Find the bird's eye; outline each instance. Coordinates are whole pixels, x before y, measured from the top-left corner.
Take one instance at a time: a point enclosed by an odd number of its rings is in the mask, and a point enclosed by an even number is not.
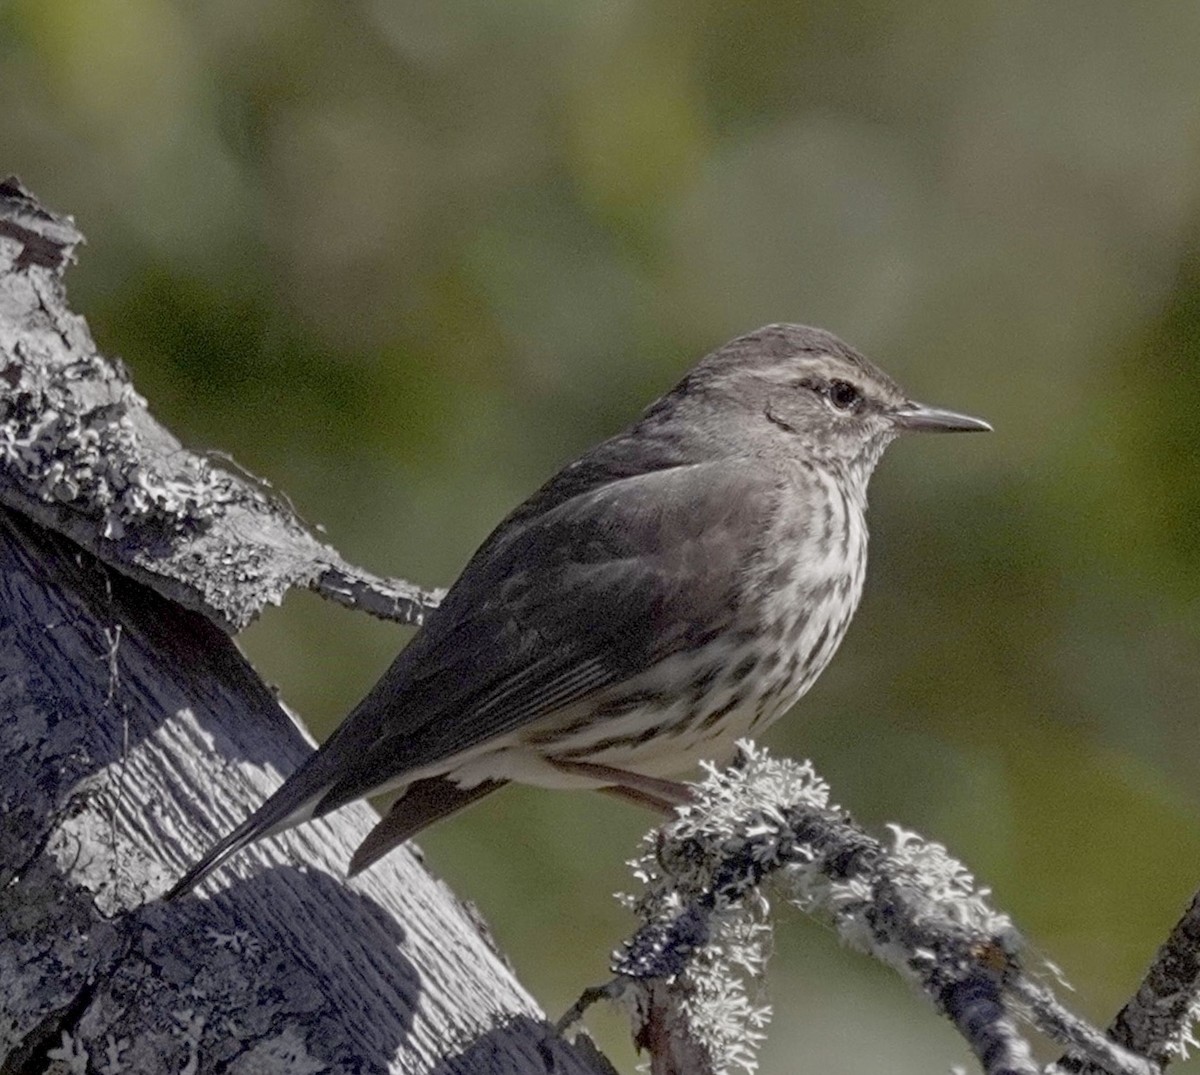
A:
[[[844,380],[834,380],[829,383],[828,397],[833,406],[839,410],[848,411],[855,409],[861,400],[861,395],[858,389],[852,384]]]

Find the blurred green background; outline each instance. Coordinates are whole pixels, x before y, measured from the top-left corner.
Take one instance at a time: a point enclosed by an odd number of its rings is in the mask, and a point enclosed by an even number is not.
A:
[[[1077,1008],[1103,1021],[1121,1004],[1200,878],[1200,103],[1200,5],[1161,2],[950,3],[567,0],[428,0],[320,3],[303,0],[12,0],[0,4],[0,172],[15,171],[53,208],[73,213],[90,239],[69,279],[72,299],[107,352],[123,356],[158,416],[193,446],[225,451],[283,491],[352,561],[429,585],[446,585],[497,520],[567,458],[624,423],[707,349],[768,320],[800,320],[831,328],[865,350],[921,398],[985,415],[997,428],[991,437],[905,441],[892,449],[873,485],[873,563],[862,608],[834,665],[766,745],[814,760],[844,805],[870,824],[895,821],[949,844],[1076,987]],[[605,975],[606,955],[631,925],[609,894],[631,884],[622,865],[649,818],[602,797],[510,791],[427,835],[429,863],[483,910],[527,985],[553,1015]],[[826,930],[783,911],[769,988],[777,1012],[762,1071],[926,1072],[969,1061],[952,1031],[888,972],[839,947]],[[245,634],[246,651],[320,736],[388,664],[406,633],[301,595]],[[592,1020],[620,1067],[634,1068],[619,1015]]]

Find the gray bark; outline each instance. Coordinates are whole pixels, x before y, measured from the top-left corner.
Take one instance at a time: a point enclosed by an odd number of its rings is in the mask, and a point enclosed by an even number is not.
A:
[[[0,391],[0,501],[66,535],[119,570],[233,630],[247,626],[267,603],[278,604],[292,586],[306,586],[333,600],[400,622],[418,623],[422,609],[436,605],[438,596],[401,580],[382,580],[347,563],[334,549],[316,540],[265,482],[221,467],[213,460],[186,449],[152,417],[121,364],[98,354],[83,319],[68,310],[60,276],[83,238],[69,219],[50,215],[13,179],[0,182],[0,352],[6,359]]]
[[[225,634],[297,584],[398,619],[414,620],[436,598],[406,584],[373,579],[312,538],[284,505],[255,485],[187,451],[151,418],[120,367],[97,355],[84,322],[66,309],[60,276],[80,238],[70,221],[51,215],[12,180],[0,185],[0,657],[0,1003],[0,1072],[543,1072],[594,1074],[606,1065],[586,1044],[568,1046],[549,1027],[473,914],[406,849],[349,883],[344,865],[377,816],[363,803],[247,851],[200,895],[165,905],[155,899],[203,847],[259,803],[312,747]]]

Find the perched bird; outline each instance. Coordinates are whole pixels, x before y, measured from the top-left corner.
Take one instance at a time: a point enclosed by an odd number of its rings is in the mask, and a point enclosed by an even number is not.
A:
[[[167,894],[179,896],[250,842],[379,792],[399,791],[397,799],[354,855],[349,868],[356,873],[428,825],[512,781],[550,788],[594,788],[664,810],[687,799],[685,786],[670,779],[705,758],[727,760],[736,739],[764,730],[802,696],[831,659],[860,600],[866,562],[867,481],[886,446],[902,431],[984,431],[991,427],[978,419],[912,402],[893,380],[835,336],[819,329],[779,323],[739,337],[710,354],[626,429],[565,466],[494,529],[416,636],[331,737],[245,822],[213,847]]]

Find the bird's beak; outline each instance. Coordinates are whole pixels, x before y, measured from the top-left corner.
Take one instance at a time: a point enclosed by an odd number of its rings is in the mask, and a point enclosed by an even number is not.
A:
[[[930,432],[979,432],[992,430],[990,424],[980,419],[963,414],[910,401],[895,408],[893,412],[893,425],[903,431]]]

